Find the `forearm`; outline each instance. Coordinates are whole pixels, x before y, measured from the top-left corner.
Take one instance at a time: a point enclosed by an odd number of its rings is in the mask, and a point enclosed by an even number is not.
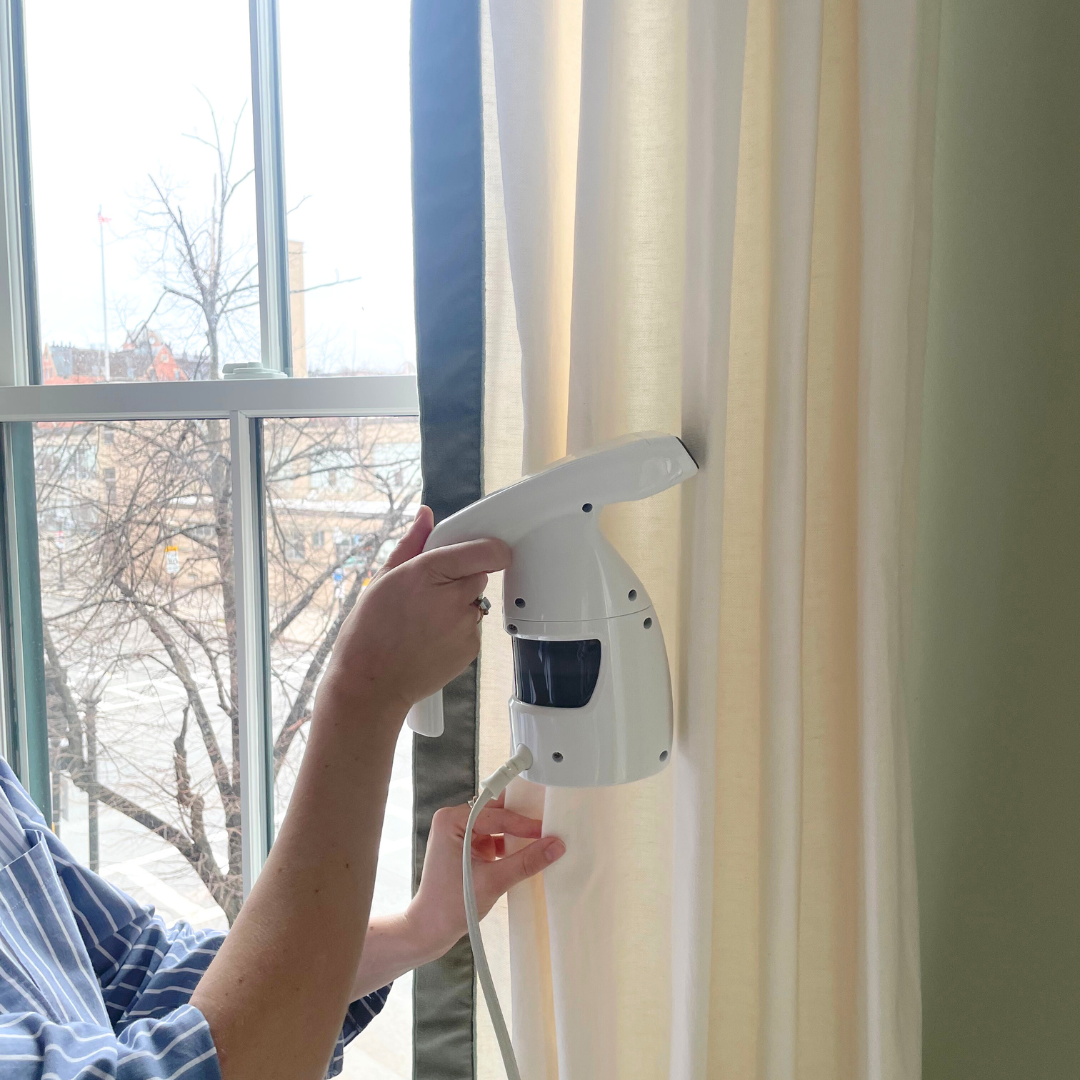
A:
[[[350,999],[364,943],[394,746],[402,717],[354,700],[328,698],[317,703],[311,734],[286,818],[264,868],[220,952],[191,999],[206,1016],[218,1050],[224,1080],[304,1080],[322,1077]]]
[[[409,704],[436,692],[477,657],[480,638],[476,601],[490,572],[508,567],[511,552],[502,541],[474,541],[423,552],[434,524],[430,510],[424,507],[340,628],[317,699],[309,740],[286,819],[258,881],[220,951],[191,999],[207,1018],[219,1057],[223,1080],[318,1080],[327,1066],[356,981],[370,909],[384,809],[396,739]]]
[[[392,982],[404,974],[441,956],[448,948],[427,939],[420,929],[411,924],[407,912],[371,919],[364,942],[363,951],[353,984],[351,1000],[356,1000]]]

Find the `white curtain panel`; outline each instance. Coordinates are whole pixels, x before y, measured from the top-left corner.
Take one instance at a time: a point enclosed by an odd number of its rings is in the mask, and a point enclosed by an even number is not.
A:
[[[918,929],[904,712],[905,631],[926,280],[935,19],[915,0],[489,0],[486,97],[490,179],[489,300],[488,396],[516,421],[487,407],[488,471],[506,483],[519,450],[523,472],[627,431],[652,428],[680,433],[702,467],[695,481],[650,501],[605,511],[604,529],[647,584],[665,630],[675,681],[678,739],[673,765],[655,779],[614,789],[548,791],[517,782],[508,796],[568,842],[565,859],[509,898],[514,1038],[525,1080],[914,1079],[921,1070]],[[483,751],[504,742],[507,666],[499,660],[483,675]]]

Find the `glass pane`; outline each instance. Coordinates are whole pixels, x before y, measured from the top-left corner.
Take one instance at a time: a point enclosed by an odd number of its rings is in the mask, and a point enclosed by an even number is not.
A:
[[[226,928],[241,904],[238,732],[236,705],[229,430],[226,421],[178,420],[35,425],[34,438],[51,774],[56,830],[77,856],[170,920],[183,917],[198,926]]]
[[[181,7],[142,0],[25,0],[28,79],[43,374],[46,383],[217,378],[223,363],[259,360],[256,252],[248,14],[246,0],[190,0]]]
[[[418,509],[420,494],[419,426],[415,419],[323,418],[315,419],[270,419],[263,421],[263,464],[266,498],[272,710],[273,716],[276,823],[284,816],[305,744],[314,696],[341,623]],[[403,730],[395,756],[372,909],[375,915],[403,911],[411,897],[411,852],[412,822],[411,733]],[[410,979],[397,983],[383,1013],[345,1052],[345,1076],[411,1077],[412,1015]]]
[[[599,675],[601,656],[601,643],[598,639],[561,641],[544,640],[515,636],[513,643],[515,670],[515,697],[526,704],[567,709],[581,709],[590,701]]]
[[[377,0],[279,0],[294,374],[318,375],[408,373],[415,370],[413,286],[409,64],[410,3]]]

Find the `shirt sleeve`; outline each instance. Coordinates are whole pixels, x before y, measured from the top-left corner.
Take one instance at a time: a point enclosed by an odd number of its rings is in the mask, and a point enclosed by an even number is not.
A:
[[[167,928],[155,916],[128,949],[127,958],[101,986],[107,1010],[117,1032],[125,1035],[130,1029],[167,1019],[188,1005],[192,993],[225,939],[225,934],[217,931],[199,931],[182,922]],[[344,1048],[382,1009],[390,990],[389,985],[351,1004],[334,1049],[327,1076],[334,1077],[341,1071]]]
[[[225,937],[221,932],[195,930],[183,922],[168,928],[152,914],[121,957],[108,966],[101,987],[112,1030],[85,1023],[57,1024],[34,1012],[0,1014],[0,1074],[7,1080],[166,1080],[221,1080],[217,1057],[209,1027],[201,1012],[188,1001]],[[344,1047],[379,1013],[391,988],[386,987],[350,1005],[326,1075],[334,1077],[342,1070]]]
[[[0,1011],[0,1075],[6,1080],[153,1080],[183,1076],[187,1080],[220,1080],[210,1029],[199,1010],[190,1004],[191,995],[226,937],[221,931],[197,930],[182,921],[168,927],[154,912],[78,862],[49,828],[6,766],[1,767],[0,780],[28,844],[44,845],[63,891],[101,993],[104,1011],[93,1010],[110,1024],[75,1022],[58,1024],[43,1012]],[[386,987],[350,1005],[326,1075],[334,1076],[341,1070],[343,1049],[381,1010],[391,988]],[[0,947],[0,977],[5,972],[4,950]]]
[[[172,1080],[182,1076],[187,1080],[221,1080],[216,1052],[206,1020],[198,1009],[186,1004],[156,1022],[139,1021],[120,1033],[84,1023],[57,1024],[35,1013],[11,1013],[0,1016],[0,1069],[5,1080]]]
[[[342,1070],[344,1048],[382,1011],[392,986],[388,985],[351,1004],[347,1013],[342,1033],[337,1042],[327,1075],[329,1077],[337,1076]]]

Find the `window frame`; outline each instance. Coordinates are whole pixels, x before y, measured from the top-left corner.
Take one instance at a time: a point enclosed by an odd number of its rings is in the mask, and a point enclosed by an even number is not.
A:
[[[0,676],[0,748],[47,818],[51,820],[42,648],[32,430],[33,422],[221,418],[229,421],[232,473],[239,688],[243,886],[246,896],[261,870],[273,839],[272,779],[264,489],[261,456],[261,421],[266,418],[419,416],[417,378],[411,375],[241,379],[180,382],[41,385],[32,199],[22,0],[0,0],[0,327],[0,541],[4,556],[0,563]],[[253,118],[255,141],[261,356],[263,366],[291,376],[291,345],[277,0],[249,0]]]

